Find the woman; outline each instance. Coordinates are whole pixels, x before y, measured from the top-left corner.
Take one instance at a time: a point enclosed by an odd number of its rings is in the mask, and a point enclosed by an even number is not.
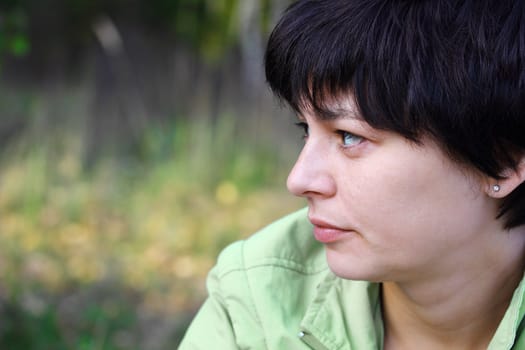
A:
[[[300,0],[288,9],[270,37],[266,54],[266,76],[273,91],[296,111],[306,141],[287,182],[289,191],[308,200],[308,208],[274,223],[245,241],[234,243],[222,253],[208,280],[209,297],[186,334],[181,349],[525,349],[525,283],[523,279],[525,248],[525,2],[505,0],[458,1]]]

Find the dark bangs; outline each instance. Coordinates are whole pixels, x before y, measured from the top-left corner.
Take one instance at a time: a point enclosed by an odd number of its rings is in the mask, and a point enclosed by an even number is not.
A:
[[[269,39],[265,60],[266,76],[271,89],[299,113],[309,106],[321,117],[331,117],[330,102],[340,96],[352,93],[363,117],[371,126],[380,129],[392,130],[412,140],[416,140],[425,123],[419,116],[420,103],[432,103],[433,99],[440,98],[439,82],[425,72],[438,62],[445,64],[451,63],[452,57],[439,57],[441,51],[430,46],[429,37],[439,40],[439,45],[446,45],[447,34],[442,32],[448,28],[446,14],[435,16],[436,12],[453,11],[452,7],[443,9],[427,1],[422,1],[426,6],[417,6],[417,2],[387,1],[301,1],[291,6],[276,27]],[[441,81],[449,77],[441,75],[436,78]],[[432,67],[439,72],[441,67]],[[423,93],[428,96],[414,96]]]
[[[516,169],[518,159],[525,151],[525,1],[502,0],[299,0],[286,11],[269,38],[265,59],[266,78],[273,92],[300,114],[310,107],[320,119],[335,117],[331,105],[341,97],[353,96],[363,119],[374,128],[395,132],[412,141],[419,141],[423,135],[432,137],[452,159],[496,179],[502,178],[505,169]],[[521,185],[503,204],[501,214],[509,212],[507,227],[525,223],[525,185]]]
[[[433,137],[451,157],[461,163],[467,163],[497,179],[502,168],[515,166],[514,145],[516,141],[522,145],[525,138],[514,135],[524,129],[522,114],[525,106],[524,73],[525,2],[480,0],[453,1],[447,0],[394,1],[386,0],[301,0],[289,7],[269,38],[265,59],[266,78],[273,92],[299,113],[310,107],[320,118],[329,118],[334,115],[329,106],[339,97],[351,93],[364,120],[374,128],[395,132],[415,142],[424,134]],[[504,130],[502,123],[518,123],[517,128],[506,124]]]

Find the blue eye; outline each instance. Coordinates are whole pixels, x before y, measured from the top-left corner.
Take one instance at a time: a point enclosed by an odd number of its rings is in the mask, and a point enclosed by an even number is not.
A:
[[[345,147],[349,147],[354,146],[362,142],[363,138],[346,131],[339,131],[337,132],[341,135],[342,141],[342,145]]]

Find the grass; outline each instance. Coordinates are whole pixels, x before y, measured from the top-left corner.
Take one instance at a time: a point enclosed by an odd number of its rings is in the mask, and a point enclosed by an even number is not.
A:
[[[263,147],[238,136],[234,119],[224,116],[213,129],[204,121],[167,123],[149,126],[137,144],[121,158],[103,154],[91,168],[84,167],[82,137],[76,129],[56,130],[44,138],[21,137],[3,153],[0,176],[0,220],[2,231],[0,238],[0,349],[173,349],[178,343],[187,324],[205,296],[204,280],[218,253],[226,244],[252,233],[279,216],[303,206],[301,202],[285,192],[284,181],[290,162],[270,141]]]

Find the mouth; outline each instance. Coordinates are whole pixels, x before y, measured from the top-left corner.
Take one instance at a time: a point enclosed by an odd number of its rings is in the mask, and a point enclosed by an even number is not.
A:
[[[309,218],[310,222],[312,223],[314,227],[313,231],[315,239],[322,243],[332,243],[340,240],[347,236],[351,231],[346,230],[335,225],[329,223],[320,219],[314,218]]]

